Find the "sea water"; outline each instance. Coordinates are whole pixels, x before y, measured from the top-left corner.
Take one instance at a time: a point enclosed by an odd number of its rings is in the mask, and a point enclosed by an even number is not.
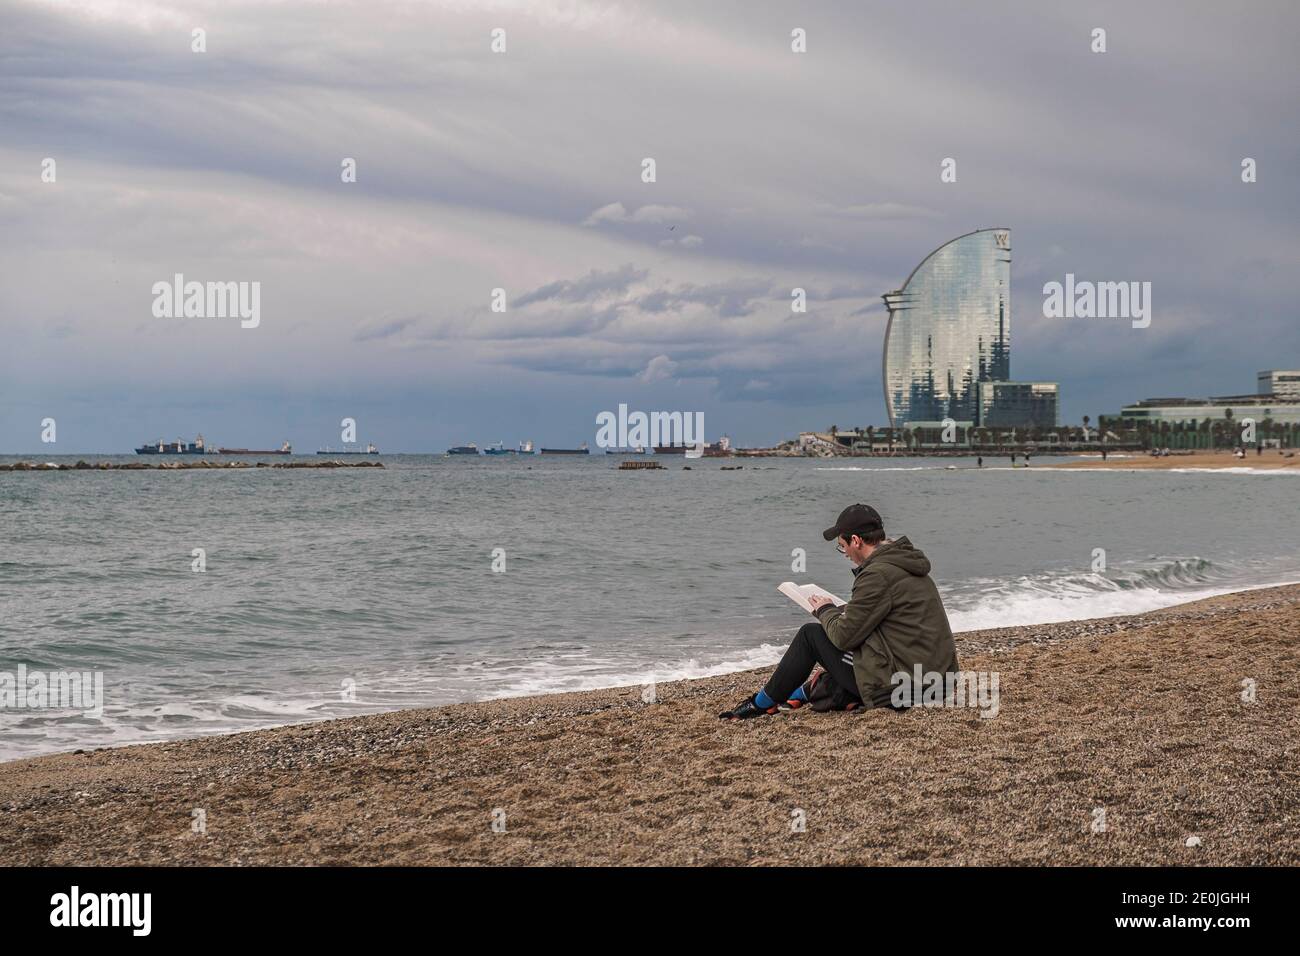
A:
[[[844,506],[862,500],[880,509],[890,535],[905,534],[929,556],[955,631],[1135,613],[1242,588],[1300,580],[1296,499],[1300,476],[1290,472],[1138,472],[1058,469],[1046,458],[1012,470],[1007,460],[923,459],[663,459],[666,470],[619,472],[619,457],[470,456],[383,456],[384,469],[0,472],[0,673],[74,671],[103,673],[102,712],[0,707],[0,758],[198,735],[417,706],[701,676],[772,664],[807,616],[775,590],[781,581],[814,582],[847,597],[850,566],[820,534]]]

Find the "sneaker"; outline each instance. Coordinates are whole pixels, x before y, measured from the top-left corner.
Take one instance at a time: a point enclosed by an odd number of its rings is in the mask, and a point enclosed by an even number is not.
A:
[[[765,709],[758,707],[753,695],[730,711],[719,714],[719,718],[734,720],[746,719],[778,713],[779,708],[775,706]]]
[[[795,710],[809,705],[814,687],[825,674],[823,670],[817,670],[801,687],[803,698],[790,698],[780,706],[780,710]]]

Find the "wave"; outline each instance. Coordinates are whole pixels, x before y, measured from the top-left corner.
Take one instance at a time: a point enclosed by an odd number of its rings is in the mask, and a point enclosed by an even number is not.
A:
[[[967,631],[1137,614],[1233,592],[1294,582],[1289,580],[1266,583],[1245,582],[1239,572],[1199,557],[1156,559],[1150,565],[1104,572],[1084,573],[1062,571],[1023,576],[1009,581],[978,579],[965,581],[944,595],[953,631]]]
[[[494,699],[652,684],[709,677],[773,665],[779,661],[786,645],[765,643],[757,647],[735,652],[712,662],[706,662],[694,657],[667,664],[648,665],[631,669],[582,674],[556,669],[544,661],[537,662],[528,673],[495,690],[488,699]]]
[[[924,466],[875,467],[857,466],[840,466],[830,467],[820,466],[813,469],[819,471],[879,472],[893,472],[935,470],[950,470],[957,466],[947,465],[930,465]]]
[[[1069,467],[1055,466],[1036,466],[1031,470],[1040,471],[1073,472],[1105,472],[1129,474],[1136,473],[1178,473],[1243,474],[1255,476],[1288,475],[1300,475],[1300,468],[1261,468],[1246,466],[1149,468],[1127,468],[1076,466]]]
[[[727,674],[776,664],[785,646],[767,643],[709,660],[693,657],[667,664],[640,664],[595,656],[583,645],[575,645],[571,653],[545,658],[499,660],[450,665],[436,672],[422,669],[374,675],[361,682],[357,701],[351,703],[294,693],[247,693],[178,702],[146,703],[106,708],[99,718],[79,712],[0,711],[0,762],[80,747],[116,747],[253,730],[343,717],[457,703],[622,687],[634,687]],[[512,674],[503,682],[502,673]]]
[[[101,718],[75,714],[0,712],[0,760],[81,747],[117,746],[450,703],[645,685],[715,676],[773,666],[780,658],[794,627],[749,648],[688,653],[667,662],[630,659],[579,643],[489,660],[444,660],[428,665],[367,674],[358,681],[358,699],[348,702],[295,688],[263,687],[242,692],[189,695],[186,699],[107,705]],[[941,587],[952,629],[957,632],[1136,614],[1233,592],[1296,582],[1296,569],[1261,569],[1220,564],[1198,556],[1154,557],[1144,564],[1096,573],[1060,570],[1009,578],[973,578]],[[1274,580],[1290,571],[1289,580]]]
[[[1300,475],[1300,468],[1279,468],[1269,469],[1246,466],[1229,466],[1220,468],[1198,467],[1178,467],[1167,470],[1178,473],[1188,473],[1199,472],[1245,474],[1256,475]]]

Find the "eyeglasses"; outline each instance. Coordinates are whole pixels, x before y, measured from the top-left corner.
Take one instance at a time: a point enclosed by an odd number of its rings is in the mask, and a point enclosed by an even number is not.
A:
[[[841,542],[836,544],[836,550],[842,555],[846,554],[845,545]]]

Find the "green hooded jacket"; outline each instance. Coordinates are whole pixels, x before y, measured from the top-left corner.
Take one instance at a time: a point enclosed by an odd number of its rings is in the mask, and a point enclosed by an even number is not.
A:
[[[932,563],[904,537],[882,543],[864,564],[855,569],[851,597],[844,607],[825,606],[817,616],[832,643],[841,650],[852,652],[855,676],[861,698],[867,706],[888,706],[893,687],[892,675],[903,670],[910,675],[918,663],[924,671],[945,673],[958,671],[958,663],[952,633],[937,587],[929,575]]]

